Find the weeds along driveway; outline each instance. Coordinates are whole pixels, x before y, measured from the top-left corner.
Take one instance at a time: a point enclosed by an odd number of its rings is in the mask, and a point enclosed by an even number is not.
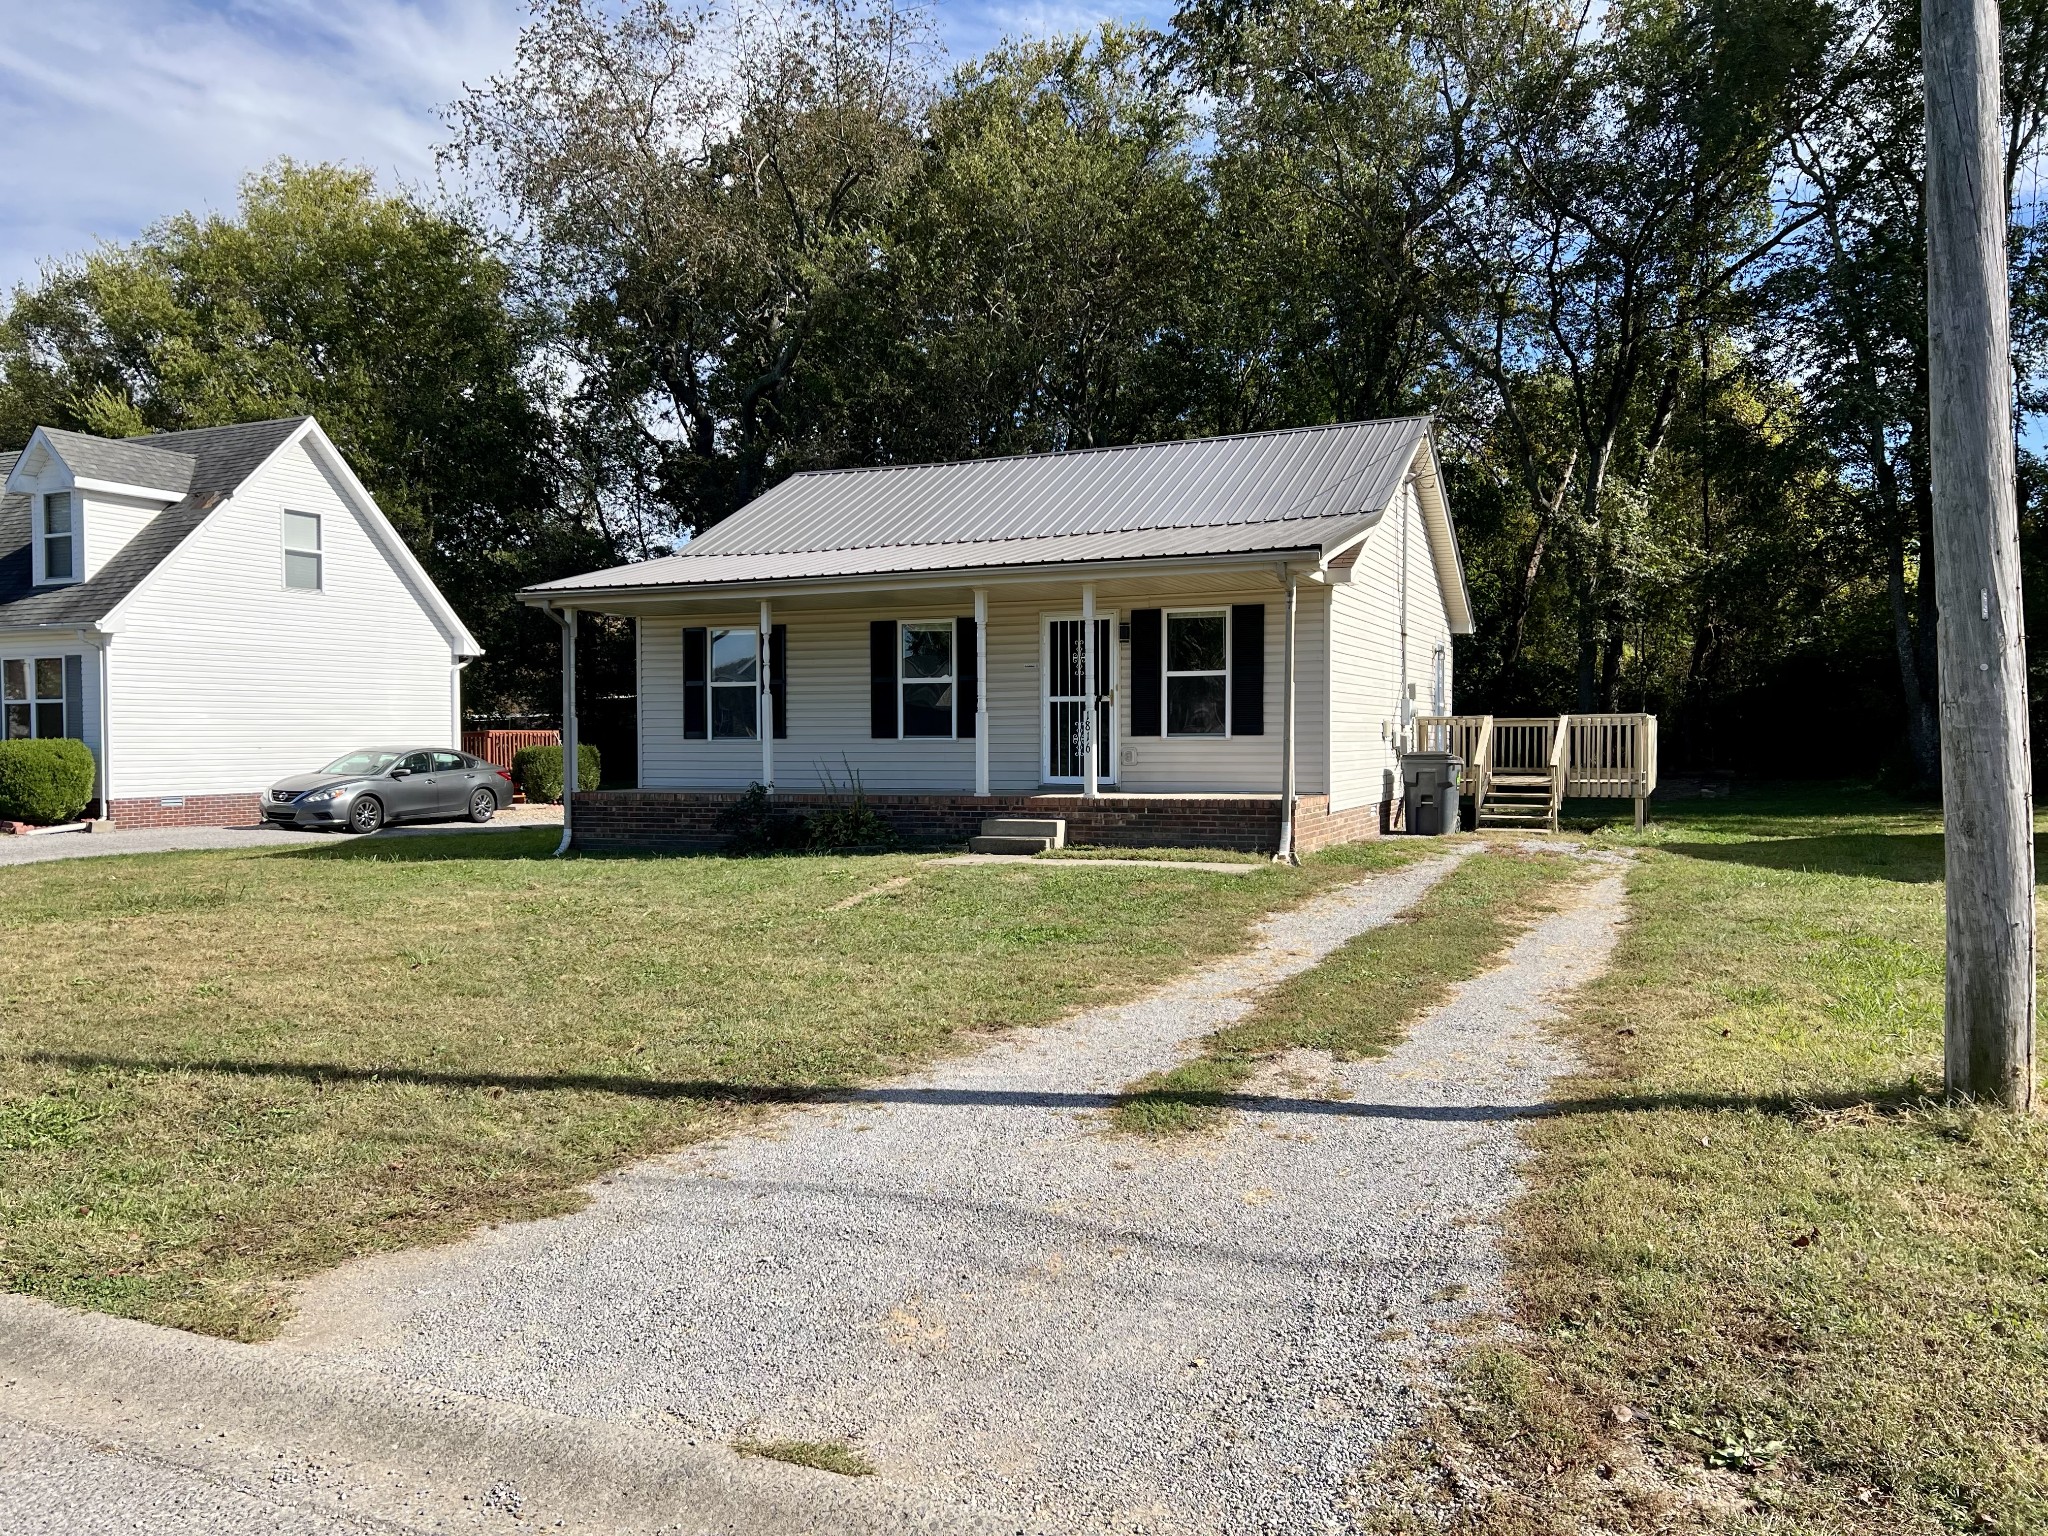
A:
[[[1456,863],[1452,854],[1333,892],[1266,922],[1256,947],[1137,1002],[1093,1011],[907,1080],[785,1115],[771,1128],[642,1164],[602,1182],[590,1207],[569,1217],[499,1229],[453,1247],[369,1260],[309,1283],[281,1349],[371,1365],[412,1388],[454,1391],[578,1418],[675,1427],[707,1447],[740,1439],[847,1442],[879,1468],[877,1480],[1021,1531],[1321,1532],[1346,1525],[1357,1473],[1389,1435],[1413,1421],[1451,1331],[1490,1305],[1498,1279],[1494,1219],[1514,1187],[1516,1118],[1538,1107],[1563,1060],[1542,1029],[1555,997],[1598,972],[1611,948],[1622,897],[1617,876],[1600,879],[1517,941],[1504,966],[1463,986],[1385,1059],[1329,1068],[1345,1098],[1271,1096],[1190,1145],[1164,1147],[1104,1131],[1115,1092],[1244,1014],[1258,992],[1409,906]]]

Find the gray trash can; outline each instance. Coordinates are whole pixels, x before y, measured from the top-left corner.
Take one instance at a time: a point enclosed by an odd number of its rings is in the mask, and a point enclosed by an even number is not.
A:
[[[1417,835],[1440,835],[1458,830],[1459,787],[1463,764],[1460,758],[1448,752],[1427,751],[1408,753],[1402,757],[1407,832]]]

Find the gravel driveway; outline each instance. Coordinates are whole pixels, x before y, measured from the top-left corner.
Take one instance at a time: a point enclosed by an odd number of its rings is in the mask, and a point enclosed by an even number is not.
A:
[[[1389,1058],[1311,1067],[1347,1097],[1275,1091],[1216,1133],[1170,1148],[1104,1134],[1108,1096],[1250,1008],[1258,991],[1404,909],[1455,864],[1455,853],[1336,892],[1268,922],[1255,949],[1142,1000],[1018,1035],[917,1078],[778,1117],[771,1128],[640,1165],[601,1183],[584,1212],[338,1270],[308,1287],[286,1349],[334,1354],[412,1383],[566,1414],[675,1428],[711,1447],[738,1437],[850,1440],[888,1483],[1019,1532],[1321,1532],[1349,1527],[1357,1469],[1417,1412],[1455,1326],[1498,1300],[1497,1215],[1512,1193],[1520,1146],[1512,1122],[1539,1105],[1564,1060],[1542,1030],[1555,998],[1604,967],[1623,906],[1619,875],[1609,872],[1516,944],[1505,967],[1466,985]]]

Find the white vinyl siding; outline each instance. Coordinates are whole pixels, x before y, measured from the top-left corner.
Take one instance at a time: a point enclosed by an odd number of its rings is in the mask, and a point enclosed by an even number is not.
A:
[[[111,655],[113,791],[116,798],[249,792],[363,746],[452,743],[455,680],[450,641],[423,605],[423,597],[382,550],[338,483],[304,444],[295,444],[237,491],[124,603]],[[286,508],[315,513],[322,521],[324,601],[285,589],[280,574],[280,532]]]
[[[1453,704],[1452,639],[1430,533],[1412,490],[1405,487],[1362,545],[1348,581],[1331,589],[1331,706],[1334,723],[1331,769],[1333,811],[1380,802],[1396,785],[1404,684],[1414,684],[1413,714],[1449,712]],[[1402,522],[1407,522],[1407,665],[1404,677],[1401,665]]]
[[[95,492],[81,494],[82,510],[80,519],[84,558],[83,574],[88,580],[96,575],[166,507],[166,502]]]
[[[773,744],[777,786],[791,792],[824,789],[834,774],[843,783],[849,765],[871,792],[973,792],[975,741],[935,737],[875,740],[870,734],[870,620],[921,620],[937,616],[928,596],[907,596],[857,608],[775,607],[773,621],[787,626],[788,737]],[[1137,606],[1211,610],[1249,601],[1266,605],[1263,736],[1139,738],[1129,736],[1129,646],[1119,645],[1120,788],[1138,792],[1277,793],[1280,781],[1284,596],[1274,582],[1261,589],[1128,594],[1100,589],[1098,608],[1125,621]],[[645,616],[637,623],[642,788],[654,789],[739,789],[760,778],[760,742],[684,739],[681,635],[685,626],[748,627],[757,622],[755,609],[706,607],[684,616]],[[1047,614],[1074,616],[1080,607],[1078,585],[1069,600],[1006,600],[1000,587],[991,588],[985,647],[988,691],[990,786],[994,793],[1028,793],[1041,788],[1043,621]],[[1320,588],[1303,587],[1299,606],[1297,766],[1300,793],[1321,793],[1324,786],[1323,596]],[[963,593],[953,613],[971,615],[972,600]]]

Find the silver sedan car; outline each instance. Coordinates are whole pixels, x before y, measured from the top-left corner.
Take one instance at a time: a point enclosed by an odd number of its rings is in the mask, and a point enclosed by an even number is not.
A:
[[[368,834],[391,822],[465,818],[483,824],[514,797],[510,771],[468,754],[441,748],[398,748],[352,751],[317,772],[293,776],[273,785],[261,798],[265,822],[314,829],[340,829]]]

